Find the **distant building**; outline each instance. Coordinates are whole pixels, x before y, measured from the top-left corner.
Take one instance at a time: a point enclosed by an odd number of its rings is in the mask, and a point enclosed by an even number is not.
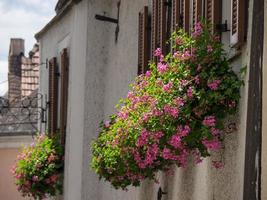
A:
[[[9,83],[8,96],[9,102],[20,101],[24,97],[30,96],[32,92],[38,89],[39,75],[39,45],[35,44],[33,48],[29,53],[29,57],[25,57],[24,39],[11,39],[10,46],[8,62],[8,85]]]

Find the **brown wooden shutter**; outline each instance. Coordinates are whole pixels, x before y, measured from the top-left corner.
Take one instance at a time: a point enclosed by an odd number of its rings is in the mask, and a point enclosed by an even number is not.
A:
[[[200,18],[201,20],[202,12],[202,0],[193,0],[192,3],[192,29],[194,28],[195,24],[195,23],[199,22]]]
[[[53,136],[56,133],[57,129],[57,114],[58,92],[58,73],[57,60],[54,56],[49,62],[49,98],[48,117],[48,132],[49,136]]]
[[[219,24],[221,24],[222,6],[222,4],[221,0],[206,0],[206,4],[205,9],[206,10],[205,17],[208,22],[212,24],[211,31],[213,33],[217,32],[216,31],[216,26]]]
[[[181,7],[181,13],[182,25],[185,32],[189,33],[190,29],[190,14],[189,16],[190,12],[189,14],[190,8],[190,0],[182,0]]]
[[[181,21],[180,18],[180,2],[181,4],[180,0],[172,0],[172,32],[176,31],[180,26]]]
[[[167,40],[167,13],[166,0],[159,0],[158,3],[158,7],[159,11],[158,16],[159,16],[158,35],[159,46],[161,49],[163,54],[166,54],[167,52],[166,44]]]
[[[158,1],[160,0],[152,0],[152,25],[151,30],[152,30],[151,47],[152,49],[151,54],[153,58],[154,61],[156,61],[156,58],[153,56],[154,52],[158,46],[158,30],[159,18],[158,14],[159,16]]]
[[[65,143],[66,134],[67,120],[68,96],[68,92],[69,74],[69,58],[67,49],[63,49],[62,53],[61,54],[61,82],[60,101],[60,131],[61,143],[64,147]]]
[[[146,70],[148,66],[149,52],[149,42],[148,19],[148,8],[146,5],[140,13],[139,11],[139,26],[138,45],[138,75],[145,73]]]
[[[231,29],[230,44],[233,46],[238,46],[242,44],[244,42],[245,38],[245,1],[243,0],[231,0]]]

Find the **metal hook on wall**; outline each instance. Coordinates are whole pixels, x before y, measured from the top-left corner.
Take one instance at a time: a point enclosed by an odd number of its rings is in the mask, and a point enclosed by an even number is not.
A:
[[[102,21],[113,23],[117,24],[115,32],[115,42],[116,44],[118,40],[119,30],[119,25],[120,9],[121,1],[118,1],[117,6],[117,19],[105,16],[106,15],[100,15],[96,14],[95,17],[95,19]]]

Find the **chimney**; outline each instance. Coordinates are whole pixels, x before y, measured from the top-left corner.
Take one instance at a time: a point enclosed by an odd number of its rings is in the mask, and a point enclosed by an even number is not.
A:
[[[13,38],[10,42],[9,54],[8,61],[8,71],[9,69],[8,76],[8,86],[9,84],[8,97],[10,102],[14,102],[20,100],[21,98],[21,75],[22,77],[21,70],[21,66],[22,58],[24,55],[24,40],[22,39]]]

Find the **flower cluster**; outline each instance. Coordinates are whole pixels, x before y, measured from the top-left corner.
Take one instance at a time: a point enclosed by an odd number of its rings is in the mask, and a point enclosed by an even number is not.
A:
[[[16,185],[18,186],[18,190],[22,193],[23,196],[27,196],[31,197],[35,199],[43,199],[49,196],[53,196],[62,193],[63,179],[63,166],[64,164],[63,149],[60,144],[56,138],[52,139],[44,135],[40,135],[35,138],[35,142],[28,146],[24,147],[20,155],[18,155],[17,160],[15,164],[11,170],[16,180]]]
[[[210,156],[212,152],[217,151],[221,148],[222,134],[224,129],[223,121],[227,115],[236,113],[240,96],[239,92],[242,82],[233,71],[230,66],[217,36],[210,34],[208,24],[198,22],[191,37],[181,30],[174,33],[171,38],[172,50],[168,55],[163,55],[161,49],[157,48],[154,54],[156,62],[151,62],[146,73],[136,78],[135,82],[131,85],[131,89],[126,98],[121,100],[118,106],[118,112],[107,121],[102,123],[102,130],[98,138],[92,144],[93,157],[92,162],[92,167],[99,176],[110,182],[116,188],[126,189],[129,185],[137,186],[146,178],[155,180],[155,176],[158,171],[168,171],[173,164],[183,168],[187,167],[189,157],[192,156],[196,164],[200,163],[206,157]],[[214,167],[221,168],[222,164],[217,161],[212,161]]]

